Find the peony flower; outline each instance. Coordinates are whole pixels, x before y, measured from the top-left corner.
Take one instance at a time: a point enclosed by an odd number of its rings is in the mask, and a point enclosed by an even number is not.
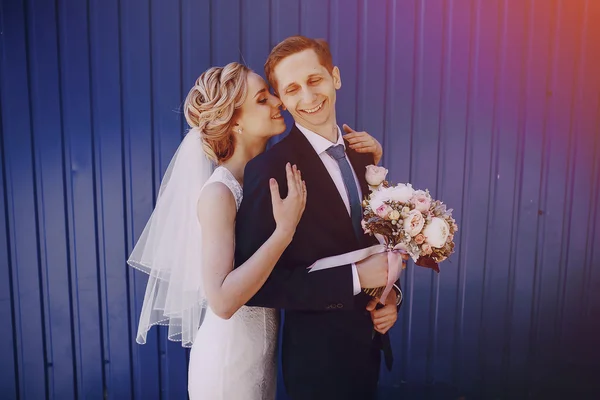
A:
[[[386,168],[373,165],[367,165],[366,170],[365,176],[367,183],[371,186],[376,187],[380,185],[385,179],[387,175],[388,171]]]
[[[414,192],[414,194],[410,201],[415,207],[415,209],[423,213],[427,212],[430,208],[431,204],[431,199],[425,191],[419,190]]]
[[[408,203],[414,194],[414,190],[410,184],[399,184],[394,187],[387,188],[387,194],[390,200],[403,203]]]
[[[422,233],[427,237],[426,242],[430,244],[434,248],[441,248],[445,245],[449,235],[450,228],[447,222],[443,219],[438,217],[434,217],[431,221],[425,228]]]
[[[409,235],[413,237],[419,234],[423,229],[425,221],[420,211],[412,210],[404,221],[404,229]]]

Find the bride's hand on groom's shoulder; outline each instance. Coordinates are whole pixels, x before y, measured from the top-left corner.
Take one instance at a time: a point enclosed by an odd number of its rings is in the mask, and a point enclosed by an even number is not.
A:
[[[349,147],[359,153],[372,153],[374,158],[374,164],[377,165],[383,156],[383,152],[381,144],[375,138],[365,131],[358,132],[356,131],[346,124],[344,124],[343,128],[346,133],[343,138],[349,143]]]
[[[272,178],[270,180],[270,188],[272,201],[273,213],[276,224],[276,230],[289,237],[290,241],[294,234],[305,208],[307,196],[306,184],[302,179],[300,170],[297,169],[296,165],[292,166],[288,162],[286,165],[286,173],[288,193],[285,199],[281,199],[278,182]]]

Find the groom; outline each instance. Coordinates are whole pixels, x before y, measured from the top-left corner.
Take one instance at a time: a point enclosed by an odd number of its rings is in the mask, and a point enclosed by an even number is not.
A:
[[[261,290],[249,301],[248,305],[285,309],[285,322],[283,327],[282,358],[284,381],[288,394],[295,400],[375,399],[382,349],[387,363],[391,368],[391,350],[387,333],[375,333],[370,310],[374,303],[360,288],[381,287],[387,283],[387,257],[385,253],[372,256],[358,263],[310,273],[306,269],[319,259],[367,247],[378,242],[363,233],[360,224],[362,217],[361,199],[369,193],[365,175],[366,166],[373,163],[372,154],[357,153],[346,146],[336,120],[336,92],[341,86],[340,70],[334,66],[327,42],[296,36],[284,40],[273,49],[265,65],[266,78],[296,122],[288,136],[272,148],[247,164],[244,177],[244,199],[238,212],[236,223],[236,265],[240,265],[259,249],[275,229],[268,178],[275,177],[284,197],[286,193],[285,163],[289,162],[298,166],[306,183],[308,194],[306,208],[292,241]],[[399,289],[391,292],[386,304],[395,310],[401,298]]]

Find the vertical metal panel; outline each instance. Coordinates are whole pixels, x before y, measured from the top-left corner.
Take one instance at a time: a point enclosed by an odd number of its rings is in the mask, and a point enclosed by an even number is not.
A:
[[[131,251],[134,243],[141,233],[152,210],[153,200],[157,190],[155,174],[155,148],[153,96],[157,95],[152,86],[151,17],[149,2],[142,0],[120,2],[121,64],[122,83],[121,88],[123,120],[123,152],[124,164],[127,235],[127,250]],[[128,269],[129,338],[131,345],[130,352],[132,367],[130,374],[133,384],[133,397],[137,399],[147,398],[151,399],[160,398],[162,383],[158,348],[160,330],[152,330],[147,337],[147,343],[143,346],[135,345],[138,320],[147,280],[146,276]],[[128,268],[123,265],[118,268]]]
[[[359,0],[331,0],[330,12],[329,44],[335,64],[340,68],[342,86],[336,95],[336,117],[341,125],[345,123],[357,130],[357,104],[356,95],[358,82],[357,75],[359,60],[356,53],[358,48],[359,17],[362,13]]]
[[[45,316],[42,306],[43,289],[40,272],[39,226],[38,204],[40,200],[37,196],[36,179],[39,172],[32,150],[34,146],[32,123],[31,87],[29,66],[31,61],[28,49],[30,38],[27,31],[29,19],[26,6],[21,1],[2,5],[7,18],[3,18],[3,28],[6,32],[3,38],[2,95],[3,150],[4,154],[7,217],[5,222],[11,262],[9,279],[12,286],[13,326],[16,363],[5,367],[18,376],[15,387],[8,386],[9,392],[17,391],[20,396],[31,398],[45,398],[48,394]]]
[[[242,23],[242,18],[239,0],[210,0],[211,12],[211,58],[211,65],[216,65],[221,66],[233,61],[238,61],[240,58]]]
[[[329,40],[329,14],[330,6],[329,1],[311,0],[302,0],[300,3],[300,34],[311,37]]]
[[[2,228],[0,235],[0,270],[1,274],[0,285],[0,313],[3,320],[10,322],[0,327],[1,351],[5,355],[2,359],[2,367],[7,373],[0,378],[0,386],[7,396],[15,398],[23,393],[23,360],[19,350],[21,343],[21,333],[18,294],[18,282],[15,278],[17,268],[13,230],[10,226],[10,221],[14,221],[14,211],[12,190],[8,189],[13,181],[12,164],[9,160],[8,155],[12,147],[7,138],[8,129],[20,130],[21,126],[15,125],[18,121],[10,118],[6,113],[11,110],[16,112],[16,104],[8,102],[5,88],[0,93],[0,136],[2,140],[0,147],[2,182],[1,197],[2,214],[0,221]],[[12,33],[3,33],[2,45],[0,49],[3,60],[0,64],[0,72],[2,79],[2,88],[9,84],[4,82],[6,76],[22,63],[23,55],[18,52],[24,48],[22,40],[23,32],[19,28],[19,24],[23,19],[21,5],[13,4],[9,6],[2,5],[3,18],[1,18],[2,30],[12,27]],[[5,55],[11,48],[15,55],[12,62],[4,61]],[[15,74],[13,90],[19,86]],[[4,21],[5,16],[10,16],[12,21]]]
[[[48,385],[51,396],[68,398],[72,398],[76,391],[76,376],[74,324],[72,297],[72,263],[70,257],[69,233],[67,223],[65,172],[64,162],[58,30],[55,4],[28,2],[27,7],[29,21],[28,25],[30,42],[28,49],[31,59],[36,61],[30,63],[32,95],[31,100],[33,115],[33,129],[36,163],[39,167],[37,185],[40,200],[38,204],[40,223],[41,272],[44,289],[44,311],[47,315],[46,324],[48,345]],[[47,23],[42,23],[44,16],[51,16]]]
[[[523,169],[521,195],[521,212],[519,224],[519,236],[524,243],[517,252],[517,283],[514,289],[524,297],[517,307],[512,332],[516,342],[516,349],[514,363],[516,368],[520,370],[519,364],[527,367],[523,377],[527,386],[535,377],[535,369],[533,363],[539,353],[537,335],[538,330],[541,286],[543,273],[540,263],[543,253],[540,246],[543,236],[541,225],[544,219],[540,218],[542,199],[542,185],[541,178],[546,158],[545,147],[547,131],[549,107],[548,84],[550,77],[550,65],[549,60],[552,55],[552,38],[554,11],[554,3],[550,6],[540,1],[532,1],[530,5],[528,19],[528,53],[526,63],[525,104],[525,116],[523,124],[524,143],[523,154]],[[523,331],[522,326],[527,327],[527,331]],[[532,245],[527,247],[527,241]]]
[[[99,241],[97,225],[98,199],[97,170],[95,149],[97,141],[97,134],[94,128],[98,116],[93,114],[92,103],[92,86],[91,53],[94,49],[90,48],[90,12],[88,3],[65,0],[58,2],[59,53],[61,69],[62,112],[66,170],[66,199],[68,211],[67,217],[69,230],[72,289],[72,298],[74,314],[75,359],[78,396],[99,396],[103,391],[106,384],[106,378],[103,367],[104,355],[104,342],[100,286]]]
[[[90,57],[92,81],[91,94],[93,121],[96,184],[98,253],[102,325],[105,384],[107,396],[111,398],[123,398],[130,397],[132,391],[130,350],[131,340],[123,340],[124,337],[130,338],[127,302],[127,270],[121,266],[123,256],[128,251],[126,247],[123,173],[122,108],[121,88],[122,82],[120,58],[119,2],[114,0],[109,2],[90,1]]]
[[[0,209],[2,212],[0,215],[0,225],[3,229],[0,233],[0,270],[2,278],[0,281],[0,317],[4,321],[11,322],[3,324],[0,328],[0,336],[2,340],[0,351],[4,354],[2,365],[6,372],[0,379],[0,385],[6,396],[17,398],[20,388],[18,376],[17,352],[18,348],[16,341],[16,328],[14,312],[14,302],[15,298],[14,294],[12,278],[12,261],[7,219],[8,219],[8,207],[6,187],[6,167],[5,162],[6,158],[3,144],[5,143],[3,139],[0,144],[0,156],[3,160],[0,164],[0,171],[3,183],[0,189]],[[0,139],[4,136],[3,132],[4,126],[0,119]]]
[[[155,169],[154,179],[155,187],[159,187],[161,179],[173,154],[176,150],[182,136],[180,120],[183,116],[180,105],[184,95],[181,89],[181,19],[179,2],[150,1],[151,76],[153,122]],[[187,366],[185,354],[182,350],[180,344],[168,341],[167,335],[161,335],[159,341],[161,381],[161,394],[167,398],[180,398],[185,397],[187,390]]]
[[[580,394],[596,385],[592,373],[599,371],[600,295],[600,136],[600,57],[596,54],[600,36],[600,5],[592,0],[289,0],[69,1],[14,0],[1,3],[0,120],[2,190],[0,194],[0,315],[5,322],[0,329],[2,360],[1,392],[8,398],[185,398],[187,377],[186,352],[176,343],[168,342],[163,329],[152,329],[144,347],[134,342],[147,277],[126,266],[126,258],[151,213],[160,179],[186,128],[181,106],[194,81],[207,67],[242,60],[260,74],[270,48],[285,37],[298,33],[328,39],[343,82],[337,101],[337,121],[374,134],[385,146],[384,162],[393,181],[409,181],[449,203],[460,224],[456,253],[438,274],[410,265],[402,277],[407,300],[391,333],[396,361],[393,372],[382,371],[380,384],[384,398],[454,396],[523,398],[529,395]]]
[[[262,75],[265,61],[271,49],[270,34],[271,31],[270,26],[271,19],[270,10],[270,4],[268,1],[254,2],[241,1],[241,28],[240,32],[241,38],[241,55],[242,61],[252,69]]]
[[[527,367],[530,347],[534,345],[531,340],[533,331],[536,299],[536,283],[539,277],[539,269],[530,267],[536,264],[536,253],[529,244],[532,239],[537,237],[540,183],[539,182],[540,170],[543,154],[540,149],[545,129],[546,103],[547,62],[550,36],[549,37],[552,8],[531,2],[525,9],[524,31],[521,35],[523,44],[526,48],[520,79],[519,128],[519,157],[517,164],[519,171],[515,178],[515,192],[519,193],[516,199],[513,229],[511,247],[511,270],[513,278],[509,310],[512,314],[507,334],[510,352],[507,363],[511,368],[509,377],[519,383],[521,390],[512,390],[511,396],[524,396],[527,385],[531,378],[530,371]]]
[[[584,161],[575,176],[585,176],[585,180],[580,178],[581,185],[588,189],[587,197],[578,210],[583,220],[578,228],[585,231],[585,247],[583,257],[583,287],[580,308],[576,311],[578,316],[577,327],[587,338],[591,335],[598,334],[600,321],[592,318],[600,309],[600,298],[597,294],[600,280],[598,276],[599,272],[596,266],[600,265],[600,237],[600,231],[597,227],[600,219],[600,100],[597,89],[600,84],[600,77],[597,73],[600,69],[600,57],[594,54],[598,44],[593,38],[600,38],[600,24],[595,23],[600,17],[600,8],[593,6],[593,2],[587,0],[584,15],[584,23],[580,80],[583,84],[579,88],[576,125],[577,136],[586,138],[584,144],[578,148],[584,155]],[[577,349],[575,354],[587,363],[594,363],[598,353]]]

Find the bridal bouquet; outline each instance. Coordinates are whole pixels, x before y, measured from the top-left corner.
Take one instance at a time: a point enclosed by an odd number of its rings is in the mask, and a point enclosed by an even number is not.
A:
[[[443,202],[433,199],[427,190],[414,190],[410,184],[403,184],[391,185],[385,180],[388,171],[384,168],[371,165],[367,167],[366,176],[371,192],[363,202],[364,215],[361,223],[365,233],[373,235],[390,251],[396,251],[409,254],[416,265],[431,268],[439,273],[439,263],[443,261],[454,252],[454,234],[459,230],[456,222],[452,217],[452,209],[447,209]]]
[[[401,254],[408,254],[417,265],[433,269],[439,273],[439,263],[445,260],[454,250],[454,235],[459,229],[452,215],[452,210],[446,208],[445,204],[432,198],[427,190],[414,190],[410,184],[391,185],[385,179],[388,172],[386,168],[369,165],[366,171],[366,179],[370,187],[370,193],[363,203],[363,219],[361,223],[365,233],[375,236],[381,244],[341,255],[321,259],[309,267],[310,272],[326,269],[357,262],[377,253],[388,252],[388,280],[385,287],[363,289],[368,294],[379,299],[383,305],[388,294],[401,273]]]

